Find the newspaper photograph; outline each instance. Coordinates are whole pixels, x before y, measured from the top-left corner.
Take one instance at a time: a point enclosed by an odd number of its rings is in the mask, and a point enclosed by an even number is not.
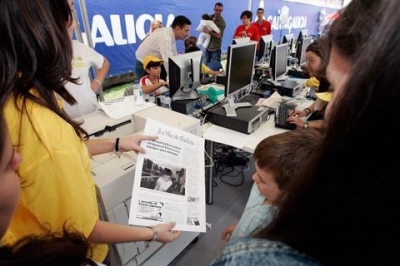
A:
[[[206,232],[205,181],[204,139],[188,132],[170,126],[152,119],[147,119],[143,135],[157,135],[158,139],[154,141],[142,141],[141,146],[146,150],[145,154],[139,153],[137,158],[129,218],[129,225],[150,226],[173,221],[177,223],[173,230],[200,232]]]

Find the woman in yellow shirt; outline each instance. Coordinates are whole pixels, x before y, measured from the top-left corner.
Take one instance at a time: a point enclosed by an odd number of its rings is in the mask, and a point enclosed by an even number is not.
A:
[[[155,240],[165,243],[175,240],[181,233],[171,230],[176,223],[161,224],[151,228],[126,226],[103,221],[99,217],[94,181],[90,169],[90,156],[115,150],[144,152],[139,142],[155,140],[153,136],[134,136],[115,139],[82,140],[86,132],[62,111],[62,98],[71,105],[77,102],[63,86],[68,81],[75,82],[71,77],[72,44],[67,29],[72,21],[71,8],[72,0],[40,0],[36,1],[24,0],[21,1],[2,1],[0,8],[8,15],[0,19],[0,26],[3,30],[0,52],[0,66],[2,79],[0,79],[0,95],[8,100],[4,111],[12,142],[16,150],[24,158],[17,172],[23,187],[21,191],[16,211],[2,242],[10,244],[29,234],[39,235],[50,230],[61,232],[66,224],[83,233],[93,245],[93,260],[100,262],[104,261],[108,250],[107,244],[137,241],[148,241]]]

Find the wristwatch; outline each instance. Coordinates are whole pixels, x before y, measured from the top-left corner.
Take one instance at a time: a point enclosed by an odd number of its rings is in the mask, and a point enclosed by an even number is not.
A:
[[[309,122],[304,122],[303,128],[305,129],[309,127]]]

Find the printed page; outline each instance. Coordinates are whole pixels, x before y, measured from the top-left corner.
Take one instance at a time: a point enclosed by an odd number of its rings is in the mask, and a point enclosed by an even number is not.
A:
[[[99,102],[99,107],[105,112],[108,117],[116,119],[119,119],[126,116],[130,115],[134,113],[145,109],[151,107],[155,105],[154,103],[145,102],[142,104],[138,105],[135,103],[135,99],[134,96],[126,96],[126,97],[108,101],[103,102]]]
[[[187,132],[156,121],[148,118],[143,134],[148,135],[157,135],[158,139],[154,141],[145,141],[140,144],[146,150],[146,154],[138,154],[136,165],[129,220],[130,225],[152,226],[172,221],[176,222],[175,230],[199,232],[206,232],[205,183],[204,139],[200,137]]]

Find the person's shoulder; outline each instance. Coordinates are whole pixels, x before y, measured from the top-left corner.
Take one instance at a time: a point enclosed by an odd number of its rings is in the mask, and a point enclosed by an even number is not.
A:
[[[311,265],[316,266],[322,265],[321,263],[305,254],[298,251],[281,242],[274,241],[270,241],[266,239],[246,238],[239,238],[229,242],[223,252],[219,257],[215,258],[211,265],[215,266],[220,265],[234,264],[235,265],[272,265],[277,266],[282,265]]]
[[[86,48],[86,47],[90,48],[89,46],[84,43],[81,42],[77,40],[72,40],[72,45],[73,49],[78,48]]]

